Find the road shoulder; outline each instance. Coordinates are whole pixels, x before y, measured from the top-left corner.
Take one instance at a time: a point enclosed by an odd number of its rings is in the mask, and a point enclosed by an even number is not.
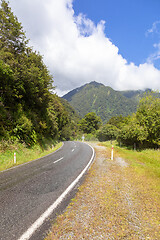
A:
[[[159,239],[160,235],[159,229],[160,219],[160,200],[152,185],[136,173],[127,160],[116,157],[112,162],[110,159],[110,149],[108,149],[98,143],[91,144],[95,148],[96,154],[96,158],[76,196],[62,215],[58,216],[53,225],[51,233],[48,236],[47,240],[72,239],[151,239]],[[149,194],[152,190],[152,195]]]

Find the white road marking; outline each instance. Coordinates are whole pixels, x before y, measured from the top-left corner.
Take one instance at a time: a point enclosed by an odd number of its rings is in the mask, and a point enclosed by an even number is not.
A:
[[[72,153],[74,150],[76,149],[72,149]]]
[[[59,159],[55,161],[53,162],[56,163],[62,160],[64,157],[63,157]]]
[[[51,163],[47,164],[46,164],[43,166],[41,167],[44,168],[58,162],[63,159],[63,157]]]
[[[95,153],[93,147],[89,145],[92,149],[93,153],[92,152],[92,156],[89,162],[82,172],[80,174],[69,186],[60,196],[43,214],[32,224],[29,228],[18,240],[29,240],[29,239],[38,228],[42,225],[46,218],[48,218],[56,208],[62,201],[65,197],[72,189],[78,182],[80,179],[84,174],[87,170],[91,164],[94,158]]]
[[[46,164],[43,166],[38,168],[37,167],[35,171],[33,171],[33,173],[37,172],[37,170],[48,167],[49,166],[62,160],[64,157],[63,157],[59,159],[54,162],[47,164]],[[8,184],[12,182],[12,180],[7,182],[6,181],[2,184],[1,185],[2,188],[4,184],[4,187],[7,183]],[[25,174],[22,175],[24,176],[29,176],[29,174],[27,173]],[[26,164],[27,164],[27,163],[26,162]],[[23,163],[23,165],[24,165],[24,164]]]

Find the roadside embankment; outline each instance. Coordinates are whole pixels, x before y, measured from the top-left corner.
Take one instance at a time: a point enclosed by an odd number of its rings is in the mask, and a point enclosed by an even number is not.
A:
[[[1,146],[3,144],[0,144],[0,172],[1,171],[5,170],[30,161],[40,158],[55,151],[61,147],[62,146],[62,142],[58,143],[54,142],[48,142],[46,141],[43,147],[38,144],[35,145],[29,148],[29,147],[24,144],[18,143],[7,144],[7,142],[6,141],[7,146]]]
[[[92,143],[92,145],[95,149],[96,153],[96,158],[87,175],[84,182],[80,188],[77,194],[63,214],[57,217],[54,223],[50,233],[46,239],[48,240],[87,239],[85,240],[102,239],[147,239],[156,240],[160,239],[160,191],[159,187],[160,179],[154,177],[148,174],[144,171],[137,171],[132,161],[122,158],[117,149],[114,155],[114,161],[110,160],[111,148],[103,146],[99,143]]]

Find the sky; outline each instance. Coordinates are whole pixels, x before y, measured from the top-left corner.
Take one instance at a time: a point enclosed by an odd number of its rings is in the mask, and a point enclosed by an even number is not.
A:
[[[76,0],[10,0],[10,7],[21,23],[28,39],[30,39],[29,46],[33,46],[33,49],[40,52],[43,57],[44,62],[53,76],[56,93],[61,96],[73,89],[81,86],[92,81],[97,81],[116,90],[133,90],[150,88],[154,90],[160,90],[160,0]]]

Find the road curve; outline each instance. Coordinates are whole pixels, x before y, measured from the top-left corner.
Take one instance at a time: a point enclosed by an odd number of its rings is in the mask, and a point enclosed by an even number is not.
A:
[[[0,173],[0,240],[15,240],[22,239],[23,234],[31,227],[40,216],[44,215],[44,212],[59,199],[66,190],[70,188],[72,183],[73,183],[86,167],[93,157],[93,149],[87,144],[79,142],[65,142],[62,148],[56,152],[47,156],[37,160]],[[37,239],[32,236],[31,239]]]

